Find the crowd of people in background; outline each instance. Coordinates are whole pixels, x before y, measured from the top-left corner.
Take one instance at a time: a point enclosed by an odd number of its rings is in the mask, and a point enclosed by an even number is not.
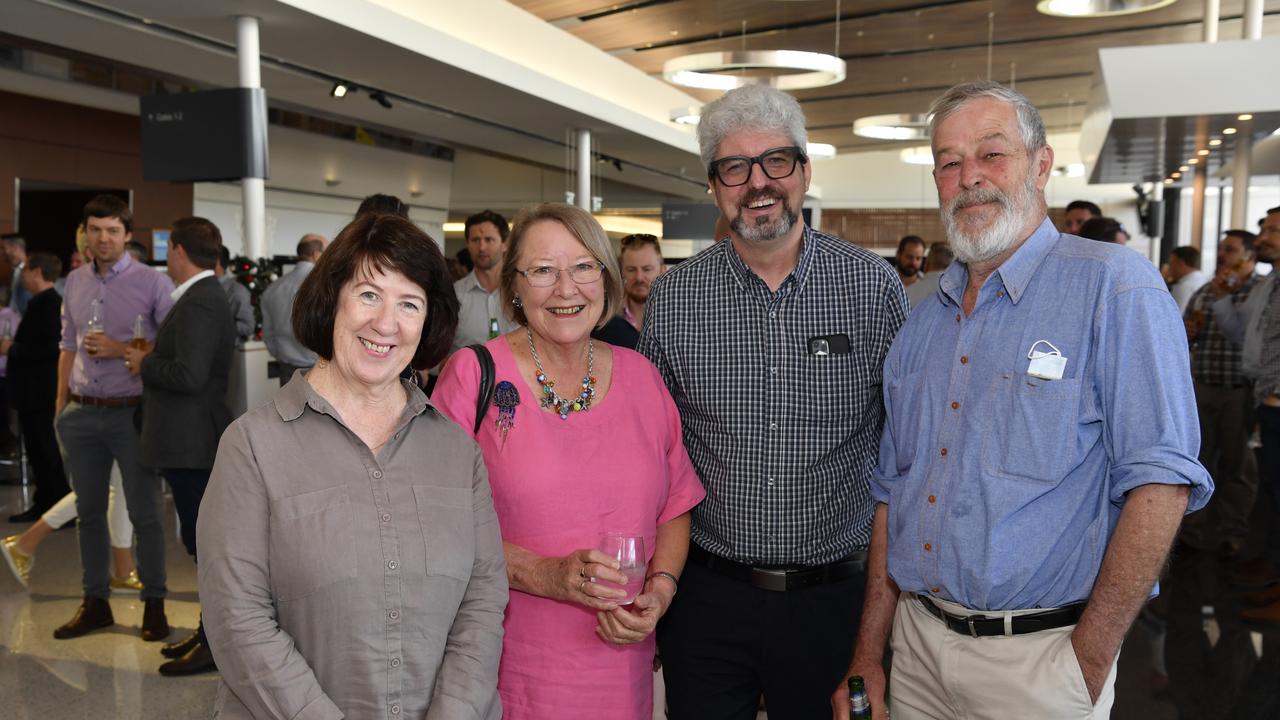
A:
[[[31,527],[0,546],[9,570],[26,586],[43,539],[76,518],[83,600],[52,636],[67,641],[113,625],[112,592],[139,593],[141,639],[159,643],[164,676],[221,671],[216,714],[227,717],[651,718],[655,664],[663,667],[669,718],[752,717],[762,700],[776,717],[848,717],[848,679],[860,678],[874,717],[923,717],[1109,717],[1121,642],[1141,612],[1166,636],[1161,671],[1183,716],[1279,708],[1280,647],[1270,639],[1259,661],[1249,629],[1280,624],[1280,295],[1257,264],[1280,261],[1280,207],[1249,229],[1224,232],[1211,274],[1196,247],[1173,248],[1164,275],[1129,248],[1126,228],[1087,199],[1070,202],[1055,228],[1044,195],[1054,161],[1038,111],[1021,94],[992,82],[973,82],[950,88],[931,108],[930,131],[945,239],[904,235],[890,260],[804,224],[800,209],[811,179],[804,115],[793,97],[759,84],[732,90],[705,108],[697,131],[709,189],[721,214],[713,246],[669,268],[657,236],[629,234],[616,247],[589,212],[558,203],[537,204],[508,219],[488,209],[465,219],[465,250],[448,259],[393,195],[370,195],[333,241],[314,233],[298,240],[294,265],[260,295],[262,336],[281,388],[269,402],[233,418],[226,396],[234,352],[255,331],[254,300],[236,277],[218,226],[199,216],[174,220],[163,274],[148,266],[126,202],[104,194],[85,205],[71,269],[12,234],[2,240],[13,273],[0,304],[0,394],[15,412],[36,488],[29,506],[9,519]],[[162,480],[172,496],[182,545],[198,570],[202,618],[194,632],[174,640],[168,620]],[[1212,606],[1220,636],[1211,643],[1201,619]]]

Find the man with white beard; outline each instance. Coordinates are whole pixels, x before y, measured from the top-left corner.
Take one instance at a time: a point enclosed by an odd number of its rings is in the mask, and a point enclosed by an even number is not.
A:
[[[864,677],[875,717],[886,717],[883,650],[888,639],[893,651],[889,707],[895,720],[926,718],[1109,718],[1117,657],[1124,635],[1153,588],[1183,514],[1205,505],[1213,486],[1198,460],[1199,430],[1182,322],[1157,270],[1137,253],[1058,232],[1047,218],[1044,192],[1054,161],[1039,114],[1024,96],[993,82],[954,86],[931,107],[931,139],[942,218],[957,261],[940,278],[940,290],[914,309],[886,357],[883,385],[887,417],[872,485],[876,506],[862,622],[849,674]],[[833,694],[834,717],[847,717],[847,692]]]

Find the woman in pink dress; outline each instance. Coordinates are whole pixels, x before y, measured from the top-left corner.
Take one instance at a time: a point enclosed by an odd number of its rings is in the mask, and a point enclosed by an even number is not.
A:
[[[502,533],[512,594],[506,613],[499,686],[506,720],[651,719],[655,627],[672,602],[689,544],[689,510],[705,496],[683,445],[678,414],[658,371],[639,353],[592,340],[589,333],[616,313],[623,299],[618,269],[606,234],[587,212],[564,204],[544,204],[523,211],[515,220],[501,274],[500,293],[518,329],[485,344],[493,357],[497,390],[474,437],[483,450]],[[454,355],[442,372],[432,399],[435,406],[469,432],[474,429],[481,372],[476,353],[465,348]],[[639,595],[628,605],[618,561],[598,550],[606,532],[643,537],[647,563]]]

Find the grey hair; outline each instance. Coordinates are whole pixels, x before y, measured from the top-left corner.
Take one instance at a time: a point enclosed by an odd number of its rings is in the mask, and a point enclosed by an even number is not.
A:
[[[1037,109],[1022,93],[992,81],[976,81],[953,86],[933,102],[929,111],[929,132],[932,137],[940,123],[973,101],[985,98],[1007,103],[1014,106],[1024,145],[1029,153],[1034,153],[1047,144],[1045,127]]]
[[[792,142],[807,154],[807,134],[804,114],[795,97],[767,85],[751,84],[731,90],[704,108],[698,126],[698,136],[702,163],[708,168],[715,159],[722,141],[731,133],[742,130],[762,132],[779,131],[788,136]]]

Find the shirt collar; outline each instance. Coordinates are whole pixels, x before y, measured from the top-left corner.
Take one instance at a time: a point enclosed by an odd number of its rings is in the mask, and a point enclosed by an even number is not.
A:
[[[813,230],[805,224],[802,232],[800,253],[796,265],[788,276],[779,287],[780,291],[788,282],[793,280],[798,288],[803,288],[814,254],[812,238]],[[730,238],[721,242],[727,246],[726,254],[729,266],[743,287],[747,287],[753,279],[763,282],[746,263],[736,251]]]
[[[1047,217],[1008,259],[1003,262],[995,272],[1012,302],[1017,304],[1043,260],[1055,245],[1061,234]],[[959,305],[968,281],[968,270],[965,263],[956,261],[944,272],[940,280],[939,287],[955,304]]]
[[[98,272],[98,268],[95,261],[91,261],[89,264],[91,274],[101,279],[111,278],[125,271],[133,262],[132,256],[126,251],[109,270],[105,278]]]
[[[178,286],[170,293],[171,297],[175,302],[191,288],[195,284],[204,278],[214,276],[213,270],[206,269],[199,272]]]
[[[278,414],[283,421],[288,422],[298,419],[303,413],[306,407],[310,406],[313,411],[338,418],[337,414],[330,403],[317,393],[306,379],[303,372],[297,372],[289,382],[276,393],[274,403]],[[421,414],[426,408],[428,404],[426,396],[416,384],[410,381],[401,379],[401,385],[405,388],[408,398],[402,418],[408,418]]]
[[[459,282],[462,292],[469,292],[477,290],[486,294],[493,294],[482,286],[479,282],[475,271],[473,270],[461,279]],[[498,292],[496,287],[493,292]]]

